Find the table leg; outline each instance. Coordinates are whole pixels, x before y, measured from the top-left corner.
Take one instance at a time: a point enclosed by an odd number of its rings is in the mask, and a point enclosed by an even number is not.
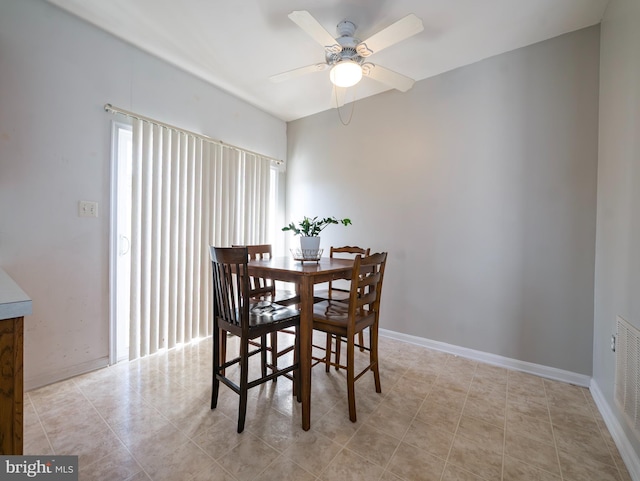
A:
[[[310,403],[311,393],[311,366],[312,346],[313,324],[313,284],[311,278],[307,276],[303,276],[300,285],[301,314],[300,325],[300,373],[302,404],[302,427],[305,431],[310,429],[310,415],[311,407]]]

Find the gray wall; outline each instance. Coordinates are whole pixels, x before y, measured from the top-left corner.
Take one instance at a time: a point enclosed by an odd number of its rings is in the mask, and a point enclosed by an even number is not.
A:
[[[287,218],[292,220],[311,215],[350,217],[355,225],[345,228],[334,226],[323,233],[322,245],[356,244],[390,252],[383,298],[382,328],[590,376],[592,372],[594,255],[595,251],[598,113],[599,27],[595,26],[485,60],[417,83],[409,93],[388,92],[356,103],[351,124],[343,127],[335,110],[288,123]]]
[[[640,453],[640,443],[627,427],[614,402],[615,356],[610,349],[610,337],[616,330],[616,316],[621,316],[636,327],[640,328],[640,135],[640,3],[634,0],[613,0],[609,5],[602,23],[601,42],[601,79],[597,222],[593,367],[593,381],[634,444],[635,453]]]
[[[110,154],[111,116],[102,109],[108,103],[277,158],[286,156],[286,124],[249,105],[132,47],[40,0],[0,0],[0,264],[33,299],[33,314],[25,320],[25,381],[27,388],[51,382],[106,364],[108,355],[109,311],[108,295]],[[99,202],[99,218],[78,218],[77,207],[79,199]]]

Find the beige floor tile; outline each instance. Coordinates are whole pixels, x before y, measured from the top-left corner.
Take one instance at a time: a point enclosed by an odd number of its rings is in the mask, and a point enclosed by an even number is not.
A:
[[[551,420],[548,407],[544,398],[541,402],[532,400],[508,398],[507,403],[507,413],[516,413],[528,416],[528,417],[536,419],[542,422],[551,422]]]
[[[477,363],[476,370],[474,375],[474,379],[483,379],[489,382],[506,386],[509,374],[509,370],[505,369],[505,368],[488,364]]]
[[[382,393],[376,393],[373,378],[369,379],[365,377],[357,381],[355,387],[356,411],[358,420],[363,421],[379,407],[386,397],[386,396],[394,393],[397,391],[386,391],[384,385],[382,385]],[[348,398],[346,394],[346,382],[344,387],[345,391],[344,401],[342,403],[343,408],[348,412]],[[340,406],[340,403],[335,404]]]
[[[135,455],[143,468],[154,481],[174,481],[178,479],[190,479],[211,465],[213,460],[204,454],[195,444],[190,442],[182,444],[176,445],[170,450],[161,450],[145,452],[145,456]]]
[[[549,406],[550,411],[551,421],[554,426],[558,426],[566,428],[570,430],[574,429],[591,432],[594,436],[598,436],[600,432],[599,426],[593,416],[580,412],[572,412],[565,409],[558,411],[553,406]]]
[[[256,419],[253,423],[247,425],[246,430],[257,436],[273,448],[281,452],[288,448],[291,445],[297,442],[298,438],[302,436],[302,431],[300,423],[300,418],[296,417],[295,419],[274,409],[270,409],[260,420]]]
[[[366,421],[366,425],[374,427],[378,430],[386,434],[400,439],[404,436],[412,422],[415,415],[407,414],[403,411],[397,411],[383,403],[380,407],[369,416]]]
[[[411,377],[404,376],[398,380],[398,381],[395,385],[393,390],[397,392],[402,392],[416,395],[419,398],[425,399],[432,389],[432,382],[427,382],[410,378]]]
[[[426,384],[431,384],[436,381],[441,372],[441,368],[428,365],[419,365],[417,366],[413,365],[414,361],[411,361],[412,365],[404,372],[403,378],[409,380]]]
[[[477,476],[472,473],[461,468],[455,465],[448,463],[445,468],[441,481],[485,481],[484,479]]]
[[[508,398],[522,402],[526,402],[530,401],[542,403],[546,403],[546,393],[543,379],[532,375],[524,373],[520,373],[515,371],[510,371],[508,377]]]
[[[508,381],[510,389],[514,387],[522,387],[529,390],[534,391],[544,390],[544,379],[541,378],[532,374],[516,371],[511,371],[511,369],[508,373]]]
[[[23,397],[23,426],[25,429],[33,425],[40,425],[40,419],[31,401],[29,394],[25,393]]]
[[[463,415],[460,420],[456,436],[462,436],[468,439],[477,440],[481,441],[487,448],[499,453],[503,453],[504,441],[504,428],[495,424],[490,423],[478,418],[468,416],[463,413]]]
[[[120,447],[106,455],[106,456],[91,463],[79,463],[79,478],[85,481],[124,481],[143,471],[142,467],[138,463],[124,447]]]
[[[324,471],[320,475],[319,479],[326,481],[334,481],[338,480],[345,481],[369,481],[373,479],[378,479],[382,474],[384,469],[378,465],[364,458],[351,450],[343,449],[333,459]]]
[[[123,422],[111,426],[111,428],[122,442],[129,448],[140,445],[144,445],[158,440],[170,433],[175,433],[177,437],[183,438],[182,442],[186,441],[186,436],[178,432],[177,428],[164,417],[158,413],[154,411],[138,417],[133,417]]]
[[[554,433],[558,450],[567,453],[568,456],[578,458],[589,458],[604,464],[616,465],[608,446],[604,440],[599,434],[595,435],[590,430],[575,429],[571,429],[564,426],[554,426]]]
[[[284,453],[284,456],[294,461],[310,472],[317,474],[323,471],[329,464],[334,457],[342,450],[342,446],[332,441],[328,438],[312,430],[304,432]]]
[[[541,405],[547,408],[547,400],[546,395],[543,389],[532,391],[525,386],[513,387],[509,384],[507,391],[507,403],[516,403],[522,405]]]
[[[141,396],[134,391],[129,391],[127,396],[120,397],[114,396],[102,397],[92,401],[93,405],[103,419],[110,424],[117,424],[126,422],[129,420],[150,414],[159,414],[157,410],[143,399]]]
[[[559,455],[563,481],[621,481],[620,473],[616,467],[609,464],[604,464],[589,458],[577,458],[560,450]]]
[[[538,418],[528,416],[515,411],[509,411],[507,415],[506,424],[506,430],[509,434],[525,436],[547,444],[554,445],[554,437],[551,423],[548,421],[542,421]]]
[[[219,460],[235,447],[242,441],[244,433],[238,434],[236,431],[237,426],[236,422],[224,417],[220,417],[215,424],[205,431],[198,434],[193,438],[193,442],[201,448],[206,453],[215,460]]]
[[[378,481],[404,481],[403,479],[394,474],[387,470],[386,470],[381,476]]]
[[[396,412],[400,412],[404,415],[414,417],[422,405],[425,398],[425,395],[410,392],[396,391],[387,394],[382,401],[380,405],[385,408]]]
[[[180,431],[186,436],[190,438],[194,438],[200,434],[206,431],[223,419],[229,420],[230,418],[224,414],[219,410],[211,410],[208,403],[201,403],[195,405],[185,406],[184,412],[177,412],[167,416],[168,420]],[[237,425],[237,420],[233,418],[233,423]]]
[[[560,468],[558,462],[558,455],[554,446],[524,436],[508,433],[505,444],[505,454],[544,470],[554,474],[560,475]]]
[[[494,400],[479,399],[473,398],[468,398],[464,406],[463,415],[473,417],[502,428],[503,430],[505,423],[506,410],[504,401],[498,402]]]
[[[504,384],[496,383],[490,380],[480,379],[476,376],[469,387],[468,398],[473,399],[491,400],[492,402],[499,403],[506,405],[507,392],[506,383]]]
[[[500,479],[502,468],[502,461],[503,455],[502,450],[496,451],[494,446],[488,445],[481,439],[469,439],[456,434],[447,462],[453,464],[487,480],[493,480]]]
[[[458,390],[466,394],[470,386],[473,379],[473,371],[460,370],[458,371],[446,371],[440,374],[434,383],[434,389]]]
[[[449,385],[445,387],[436,383],[425,400],[430,404],[434,404],[445,405],[450,408],[457,408],[460,412],[463,408],[467,398],[468,389],[464,389],[454,386]]]
[[[550,404],[554,404],[560,406],[570,406],[574,408],[590,407],[589,400],[586,398],[590,396],[589,390],[585,388],[556,381],[548,380],[544,380],[545,390]]]
[[[43,387],[29,392],[29,397],[34,407],[39,415],[49,412],[55,411],[59,409],[71,409],[70,405],[81,404],[87,402],[82,393],[73,380],[66,380]]]
[[[150,481],[151,479],[145,472],[141,471],[142,472],[137,473],[131,477],[126,479],[125,481]]]
[[[457,356],[452,356],[448,358],[446,365],[446,370],[450,372],[452,371],[456,371],[460,373],[469,373],[474,374],[479,362]]]
[[[354,423],[351,422],[348,415],[348,411],[345,411],[342,406],[337,406],[313,424],[312,429],[339,444],[344,445],[349,441],[363,422],[361,421]]]
[[[214,462],[193,476],[189,481],[237,481],[237,479],[229,473],[222,468],[218,463]]]
[[[279,457],[272,463],[258,476],[261,481],[312,481],[316,479],[316,476],[307,471],[290,459],[282,457]]]
[[[462,413],[461,407],[455,405],[451,406],[446,404],[435,403],[431,403],[429,397],[427,399],[417,414],[415,418],[436,428],[442,429],[453,433],[456,429]]]
[[[418,420],[414,420],[404,437],[403,442],[411,445],[428,453],[446,460],[452,444],[454,436],[453,432],[442,430]]]
[[[229,451],[225,456],[218,460],[221,466],[224,468],[240,481],[259,479],[259,474],[277,458],[280,454],[261,440],[247,433],[242,433],[242,439],[240,443]]]
[[[42,455],[55,454],[42,425],[38,422],[37,424],[33,424],[24,427],[23,434],[23,455]]]
[[[522,461],[509,456],[505,456],[503,471],[503,481],[561,481],[561,477],[546,471],[545,471],[530,465]]]
[[[384,467],[388,463],[396,449],[400,443],[399,439],[389,435],[382,431],[368,425],[364,425],[357,431],[348,443],[346,447],[372,462]]]
[[[49,434],[49,439],[55,454],[66,455],[77,455],[79,464],[89,464],[104,457],[110,453],[122,447],[122,443],[109,427],[104,423],[97,423],[93,425],[86,425],[81,431],[74,427],[67,431],[59,431],[55,433]]]
[[[444,468],[445,463],[444,459],[431,455],[414,446],[405,443],[401,443],[392,458],[387,468],[392,473],[406,480],[439,481]]]
[[[61,435],[73,430],[81,432],[89,429],[97,425],[107,426],[100,415],[83,396],[81,399],[67,405],[59,405],[57,408],[38,413],[39,417],[48,434],[54,434]]]

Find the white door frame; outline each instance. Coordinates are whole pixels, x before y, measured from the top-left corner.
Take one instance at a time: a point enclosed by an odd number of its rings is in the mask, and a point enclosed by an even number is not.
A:
[[[121,243],[121,234],[119,231],[118,222],[119,218],[118,213],[119,204],[118,201],[120,166],[119,165],[119,132],[122,130],[132,131],[131,124],[116,121],[112,121],[112,133],[110,195],[110,233],[109,250],[110,254],[109,269],[109,362],[110,366],[118,362],[118,290],[119,286],[118,279],[118,260],[120,255]]]

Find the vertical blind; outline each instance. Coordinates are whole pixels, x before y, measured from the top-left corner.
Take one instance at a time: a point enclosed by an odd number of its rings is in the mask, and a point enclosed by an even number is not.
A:
[[[130,360],[211,334],[212,301],[209,245],[224,246],[267,242],[270,193],[270,159],[218,143],[185,131],[133,118],[133,168],[132,203]]]

